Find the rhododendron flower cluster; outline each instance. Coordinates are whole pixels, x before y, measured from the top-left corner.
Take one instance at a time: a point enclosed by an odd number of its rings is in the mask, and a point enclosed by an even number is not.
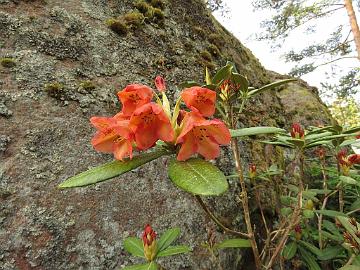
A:
[[[350,168],[355,164],[360,164],[360,154],[352,154],[347,156],[347,152],[346,149],[342,149],[337,155],[338,162],[340,166],[342,173],[347,176],[349,173]]]
[[[183,90],[180,97],[191,112],[180,110],[176,105],[172,117],[169,103],[165,93],[166,88],[164,79],[158,75],[155,80],[156,87],[163,96],[163,102],[158,98],[157,104],[151,101],[154,94],[154,90],[147,86],[139,84],[130,84],[117,94],[122,106],[121,112],[112,117],[92,117],[90,120],[97,130],[97,132],[92,140],[92,144],[97,151],[108,153],[113,153],[116,159],[121,160],[125,157],[132,157],[133,149],[141,150],[145,150],[154,146],[158,140],[177,146],[178,152],[177,159],[181,161],[186,160],[196,153],[198,153],[206,159],[213,159],[219,156],[219,146],[228,144],[231,138],[229,130],[221,120],[217,119],[207,119],[204,117],[212,117],[215,112],[216,92],[208,89],[196,86],[188,88]]]

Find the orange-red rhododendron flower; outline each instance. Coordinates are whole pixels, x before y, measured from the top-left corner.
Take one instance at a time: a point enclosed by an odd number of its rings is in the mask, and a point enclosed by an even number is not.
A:
[[[118,92],[118,96],[123,105],[122,109],[122,113],[126,116],[131,116],[134,111],[141,106],[150,102],[153,96],[153,90],[149,87],[144,85],[138,84],[131,84],[127,86],[123,90]]]
[[[93,117],[90,119],[91,123],[95,126],[98,131],[92,139],[92,144],[94,148],[98,151],[108,153],[113,153],[115,158],[121,161],[124,157],[129,156],[132,158],[132,149],[133,135],[132,131],[128,128],[129,120],[121,120],[120,116],[119,114],[118,118],[114,117],[113,118],[101,117]]]
[[[200,87],[198,86],[187,88],[182,91],[181,96],[185,103],[187,107],[193,110],[194,110],[194,108],[199,111],[202,115],[208,117],[213,115],[215,111],[216,92],[209,89]]]
[[[182,144],[178,154],[177,159],[181,161],[186,160],[191,157],[194,153],[198,153],[207,159],[214,159],[219,156],[219,145],[225,145],[229,143],[231,138],[230,132],[224,123],[218,119],[206,120],[199,112],[193,111],[185,115],[182,125],[183,125],[182,129],[176,141],[176,144]]]
[[[158,139],[164,141],[169,142],[174,140],[174,131],[168,117],[160,106],[156,104],[151,102],[142,106],[135,111],[132,115],[130,119],[129,126],[133,131],[135,135],[135,139],[137,147],[141,150],[147,149],[153,146]]]

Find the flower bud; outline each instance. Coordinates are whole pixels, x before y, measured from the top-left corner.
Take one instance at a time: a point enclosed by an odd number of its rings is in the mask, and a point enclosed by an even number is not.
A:
[[[149,224],[147,224],[144,230],[142,238],[143,242],[144,252],[145,257],[148,261],[152,261],[155,258],[156,254],[156,248],[157,250],[156,241],[156,233]]]
[[[300,225],[298,225],[300,224],[296,225],[294,229],[295,233],[295,238],[298,242],[301,238],[302,234],[302,230]]]
[[[354,217],[350,217],[348,220],[350,224],[357,228],[357,222],[355,218]]]
[[[293,138],[298,139],[304,139],[304,136],[305,134],[303,129],[299,123],[294,123],[292,126],[291,135]]]
[[[305,209],[309,210],[313,210],[314,209],[314,205],[313,201],[309,199],[309,201],[308,199],[305,205]]]
[[[325,158],[326,150],[322,147],[318,147],[315,151],[316,155],[320,158],[318,159],[323,159]]]
[[[163,78],[164,77],[158,76],[155,79],[155,85],[158,91],[163,92],[165,92],[166,88],[165,81]]]
[[[249,177],[251,180],[255,180],[254,179],[256,176],[256,165],[254,164],[250,164],[249,167]]]

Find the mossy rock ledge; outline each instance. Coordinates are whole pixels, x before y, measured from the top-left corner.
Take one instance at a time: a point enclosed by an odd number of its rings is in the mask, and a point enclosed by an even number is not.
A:
[[[162,262],[165,269],[213,269],[207,253],[199,245],[206,240],[206,228],[212,226],[192,196],[177,189],[168,179],[165,168],[167,160],[162,158],[113,180],[81,189],[59,190],[56,186],[66,179],[91,167],[111,160],[112,156],[95,152],[90,143],[94,131],[89,122],[90,117],[96,115],[111,116],[119,110],[115,92],[131,82],[152,85],[156,75],[163,75],[166,79],[171,97],[178,96],[176,85],[186,80],[202,80],[205,65],[214,70],[232,59],[240,72],[248,77],[253,86],[260,86],[274,80],[274,73],[264,69],[256,57],[215,20],[200,0],[167,0],[161,8],[161,23],[151,20],[141,21],[123,36],[113,31],[104,23],[111,18],[118,18],[136,10],[134,1],[76,0],[72,1],[46,0],[20,1],[0,0],[0,57],[13,59],[16,64],[8,68],[0,65],[0,269],[12,270],[21,269],[67,270],[72,269],[119,269],[123,266],[139,262],[124,251],[123,240],[129,236],[138,236],[146,223],[150,223],[160,234],[170,227],[180,227],[182,231],[180,242],[190,245],[193,249],[191,253]],[[288,128],[293,120],[309,124],[328,124],[331,119],[321,112],[323,107],[316,93],[302,82],[290,84],[278,96],[272,91],[253,101],[246,109],[242,122],[244,126],[271,125]],[[230,191],[221,197],[209,199],[208,203],[227,224],[240,228],[243,224],[235,194],[239,191],[237,182],[230,180]],[[224,269],[240,269],[250,255],[239,250],[223,251],[221,258]],[[277,151],[241,143],[245,165],[249,160],[250,154],[256,147],[256,158],[265,162]],[[216,162],[227,174],[232,168],[228,165],[230,152],[225,148],[222,155]],[[302,104],[301,118],[297,117],[292,108],[299,106],[298,101]],[[95,86],[85,90],[83,81],[89,81]],[[212,48],[207,58],[201,57],[201,53]],[[49,89],[49,85],[62,86],[55,88]],[[218,239],[225,237],[219,232]],[[310,101],[305,95],[312,96]]]

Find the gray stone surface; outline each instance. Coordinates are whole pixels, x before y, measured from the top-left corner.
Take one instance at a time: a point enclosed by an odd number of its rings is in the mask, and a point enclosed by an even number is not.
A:
[[[204,68],[204,60],[198,55],[212,44],[217,46],[222,55],[213,57],[212,64],[218,67],[230,60],[234,60],[241,73],[247,75],[252,85],[259,86],[271,81],[270,73],[264,69],[252,53],[216,22],[204,7],[200,0],[166,1],[164,26],[146,23],[138,29],[130,31],[127,36],[120,36],[108,29],[104,23],[106,19],[124,14],[134,9],[132,1],[78,0],[71,1],[49,0],[20,1],[2,0],[0,4],[0,57],[13,57],[17,65],[11,68],[0,67],[0,269],[9,270],[22,269],[52,270],[79,269],[118,269],[122,266],[139,262],[124,251],[122,241],[129,236],[139,236],[145,224],[150,222],[160,234],[170,227],[179,226],[182,232],[179,242],[191,245],[193,253],[162,261],[165,269],[211,269],[215,268],[200,243],[206,240],[206,228],[212,224],[197,206],[193,197],[175,188],[169,180],[166,173],[167,158],[162,158],[115,179],[91,187],[67,190],[57,190],[57,185],[69,177],[87,169],[112,159],[112,155],[104,155],[93,151],[90,141],[94,131],[89,122],[90,117],[96,115],[110,116],[118,112],[119,106],[115,93],[129,83],[136,82],[152,85],[153,78],[159,74],[165,76],[171,95],[178,95],[177,84],[186,80],[201,80]],[[244,126],[265,125],[289,126],[287,113],[280,99],[272,92],[252,101],[241,120]],[[221,197],[209,200],[209,204],[216,209],[228,224],[238,227],[242,225],[239,205],[235,195],[238,190],[237,182],[230,182],[230,191]],[[238,269],[244,261],[239,251],[227,251],[222,254],[224,269]],[[264,150],[257,145],[243,144],[243,155],[246,162],[254,152],[258,159],[264,159]],[[222,158],[216,161],[226,173],[231,171],[229,153],[225,150]],[[57,82],[64,87],[54,92],[46,91],[45,85]],[[90,80],[96,85],[95,89],[85,90],[80,86],[83,80]],[[223,237],[219,232],[218,239]]]

